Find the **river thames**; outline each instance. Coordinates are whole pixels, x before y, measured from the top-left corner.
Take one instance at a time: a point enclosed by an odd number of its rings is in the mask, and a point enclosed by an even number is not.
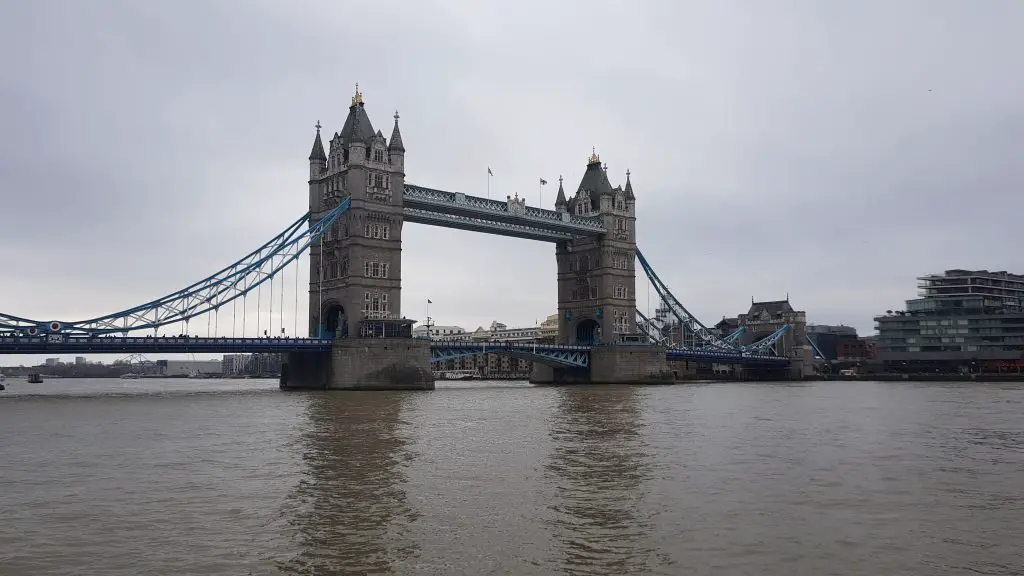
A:
[[[864,575],[1023,574],[1024,566],[1024,387],[1019,384],[834,382],[779,384],[720,383],[649,387],[536,387],[516,382],[441,383],[435,392],[282,393],[271,380],[50,380],[40,385],[9,379],[0,399],[0,575],[448,574],[763,574]]]

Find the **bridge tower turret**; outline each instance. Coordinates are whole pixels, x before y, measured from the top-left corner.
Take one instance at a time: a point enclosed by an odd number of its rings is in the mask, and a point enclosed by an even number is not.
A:
[[[363,96],[357,84],[343,128],[331,138],[329,153],[320,179],[313,179],[311,158],[311,207],[314,221],[346,197],[351,197],[351,207],[323,238],[322,246],[315,245],[311,248],[310,299],[310,333],[337,339],[364,336],[396,336],[412,327],[401,320],[401,241],[404,180],[404,148],[396,122],[390,146],[381,132],[374,130],[366,110]]]
[[[565,209],[573,216],[597,217],[603,221],[607,234],[594,238],[579,238],[559,243],[556,248],[558,281],[559,342],[563,344],[605,344],[636,337],[635,314],[635,200],[627,175],[627,190],[612,186],[595,150],[590,157],[583,177],[575,194],[565,202]]]

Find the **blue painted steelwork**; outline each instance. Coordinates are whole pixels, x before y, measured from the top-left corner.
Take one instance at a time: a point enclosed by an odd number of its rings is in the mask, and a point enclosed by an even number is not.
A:
[[[778,341],[788,329],[788,325],[766,338],[751,345],[742,346],[717,336],[686,309],[661,280],[637,247],[636,256],[649,280],[662,301],[666,303],[673,314],[701,343],[700,350],[712,350],[724,353],[732,353],[758,355],[762,354]]]
[[[636,325],[639,331],[647,337],[650,343],[657,345],[667,345],[667,339],[662,335],[658,326],[638,309],[636,311]]]
[[[403,194],[404,214],[406,221],[537,240],[555,242],[578,236],[597,236],[606,232],[601,218],[575,216],[565,212],[552,211],[525,205],[524,199],[504,201],[483,198],[407,184]]]
[[[746,330],[745,326],[741,326],[723,339],[727,342],[735,342]]]
[[[827,361],[827,358],[822,352],[815,341],[810,334],[806,334],[805,338],[812,348],[813,354],[813,358],[820,360]]]
[[[484,343],[458,342],[438,342],[431,346],[432,361],[441,361],[488,353],[495,353],[526,358],[547,364],[572,367],[585,368],[589,366],[590,346],[562,346],[506,342]]]
[[[688,360],[700,362],[709,362],[735,364],[750,365],[762,364],[780,366],[789,364],[790,360],[788,358],[766,353],[751,353],[710,348],[698,349],[675,348],[667,350],[666,357],[670,360]]]
[[[43,336],[0,336],[0,354],[85,353],[241,353],[307,351],[330,351],[332,340],[309,338],[238,338],[220,337],[198,338],[169,338],[138,336],[94,336],[74,334],[50,334]]]
[[[157,328],[178,323],[215,310],[248,293],[277,274],[287,265],[293,261],[326,231],[350,207],[350,199],[346,197],[322,218],[311,225],[309,212],[261,247],[231,265],[200,281],[159,299],[122,311],[92,319],[74,322],[49,321],[43,322],[0,313],[0,333],[13,332],[28,335],[55,333],[99,334],[126,333],[133,331]]]

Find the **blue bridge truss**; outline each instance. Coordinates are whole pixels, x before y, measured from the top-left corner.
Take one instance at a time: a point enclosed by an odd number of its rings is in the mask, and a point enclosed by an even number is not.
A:
[[[432,361],[442,361],[489,353],[494,353],[534,360],[547,364],[569,367],[585,368],[589,366],[590,353],[591,347],[587,346],[554,345],[514,342],[498,342],[482,343],[460,342],[439,342],[431,344]]]
[[[318,338],[169,338],[156,336],[159,328],[184,323],[200,315],[216,314],[224,306],[234,304],[280,272],[326,233],[351,204],[347,196],[315,223],[308,212],[262,246],[209,277],[163,297],[126,310],[82,321],[36,320],[0,313],[0,354],[73,353],[188,353],[273,352],[329,350],[332,341]],[[553,242],[573,237],[605,234],[604,225],[600,219],[529,207],[520,199],[501,201],[409,185],[404,190],[405,216],[408,221]],[[693,336],[694,345],[684,346],[669,341],[660,325],[637,311],[637,327],[647,337],[648,343],[665,347],[667,359],[709,362],[784,364],[790,360],[777,354],[776,344],[790,329],[786,325],[760,341],[744,345],[738,343],[741,330],[721,338],[694,317],[663,283],[639,249],[636,257],[661,300],[667,304],[674,318]],[[445,360],[490,352],[506,354],[566,367],[589,367],[591,347],[519,343],[435,342],[432,347],[432,359]],[[153,336],[139,335],[152,329]]]

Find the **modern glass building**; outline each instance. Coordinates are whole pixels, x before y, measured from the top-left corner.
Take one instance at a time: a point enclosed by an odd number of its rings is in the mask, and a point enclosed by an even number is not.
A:
[[[1024,365],[1024,276],[1001,271],[973,270],[948,270],[944,273],[918,277],[919,298],[906,301],[906,310],[891,310],[875,318],[878,334],[877,359],[896,371],[971,371],[999,369]]]

